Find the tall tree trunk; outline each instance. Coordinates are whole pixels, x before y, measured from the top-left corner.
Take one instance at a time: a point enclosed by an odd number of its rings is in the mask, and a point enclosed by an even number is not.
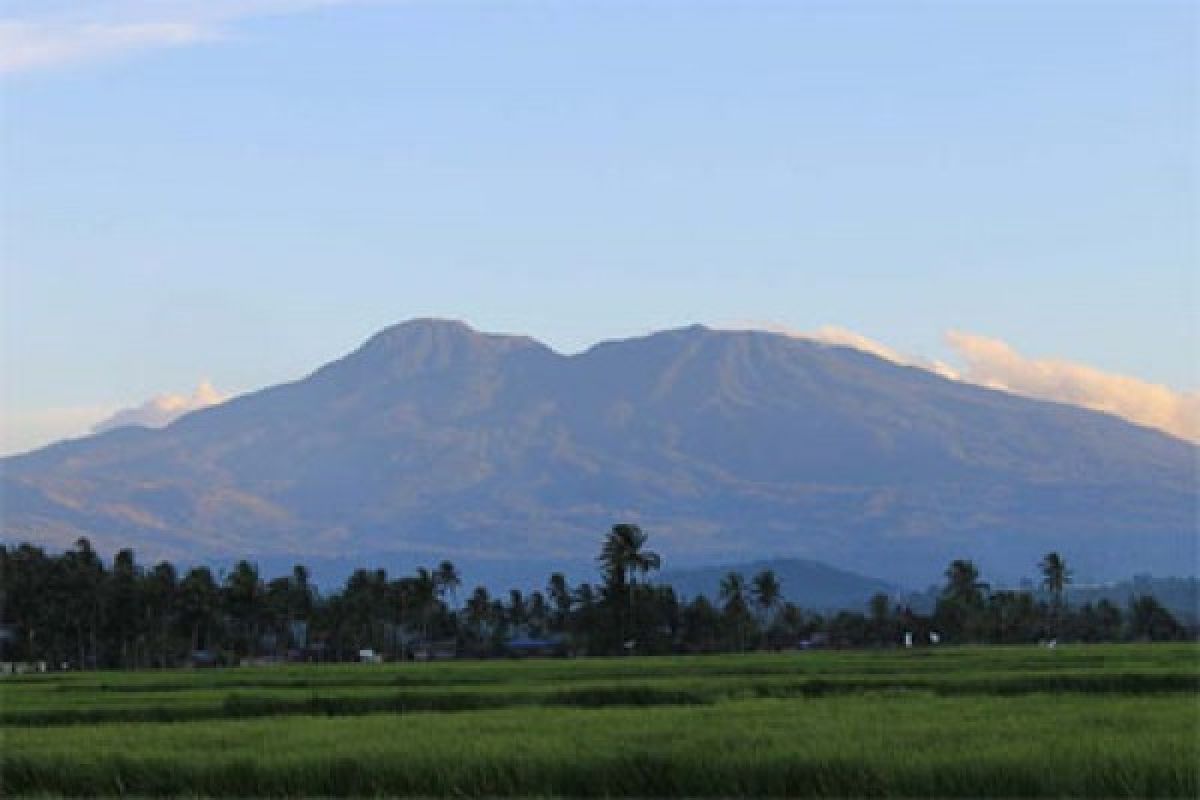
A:
[[[99,669],[98,631],[100,622],[99,611],[97,610],[93,613],[90,630],[92,667],[95,671]],[[95,608],[99,608],[98,602]]]

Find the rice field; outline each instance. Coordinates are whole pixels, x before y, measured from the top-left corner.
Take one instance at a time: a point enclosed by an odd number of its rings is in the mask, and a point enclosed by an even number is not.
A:
[[[979,796],[1197,797],[1200,791],[1200,649],[1195,645],[1106,645],[1057,648],[973,648],[878,652],[822,652],[731,656],[332,666],[21,676],[0,679],[0,793],[81,795],[322,796],[400,795],[439,796]]]

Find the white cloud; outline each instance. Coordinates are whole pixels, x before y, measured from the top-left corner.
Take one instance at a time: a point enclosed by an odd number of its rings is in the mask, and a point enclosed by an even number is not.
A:
[[[213,38],[215,34],[198,25],[178,22],[51,24],[0,21],[0,73],[9,73],[100,58],[129,50],[194,43]]]
[[[1031,397],[1065,403],[1113,414],[1135,423],[1161,430],[1191,441],[1200,442],[1200,392],[1183,392],[1135,378],[1102,371],[1090,366],[1061,359],[1041,359],[1025,357],[1002,340],[951,330],[946,335],[947,342],[965,364],[961,378],[966,381]]]
[[[855,348],[901,365],[919,367],[936,373],[950,379],[956,379],[960,377],[957,371],[949,365],[937,360],[909,356],[877,341],[847,329],[836,326],[823,326],[815,331],[802,337],[813,339],[824,343]]]
[[[93,426],[93,432],[98,433],[116,428],[134,425],[155,428],[163,427],[186,413],[216,405],[228,398],[215,389],[207,380],[200,384],[192,395],[168,394],[159,395],[136,407],[120,410]]]
[[[836,346],[850,347],[900,365],[923,368],[951,379],[958,379],[958,373],[950,366],[940,361],[907,355],[887,345],[851,330],[838,326],[826,325],[811,331],[802,331],[786,326],[773,323],[749,323],[730,325],[728,329],[741,330],[759,330]]]
[[[801,331],[774,324],[754,323],[729,327],[766,331],[860,350],[897,364],[925,369],[948,378],[1037,399],[1063,403],[1112,414],[1137,424],[1157,429],[1193,442],[1200,442],[1200,392],[1187,392],[1135,378],[1107,372],[1087,365],[1062,359],[1025,357],[1002,340],[958,331],[948,331],[944,338],[963,365],[958,368],[942,361],[909,355],[853,331],[835,326],[824,326],[814,331]]]
[[[28,410],[7,407],[0,410],[0,457],[27,452],[49,444],[129,425],[140,425],[146,427],[161,427],[186,413],[223,402],[228,396],[218,391],[207,381],[203,381],[191,395],[169,394],[160,395],[136,407],[120,409],[111,405],[67,406]]]
[[[88,2],[65,3],[43,0],[39,2],[9,2],[0,18],[0,74],[71,65],[148,49],[195,44],[225,38],[238,21],[251,18],[296,13],[320,7],[351,4],[362,0],[166,0],[92,0]]]

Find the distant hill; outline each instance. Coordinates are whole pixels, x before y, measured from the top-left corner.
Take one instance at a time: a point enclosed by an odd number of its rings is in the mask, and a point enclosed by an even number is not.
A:
[[[1137,575],[1132,578],[1099,585],[1067,585],[1065,599],[1070,606],[1077,607],[1087,603],[1094,604],[1104,599],[1126,609],[1137,596],[1151,595],[1180,620],[1192,624],[1200,623],[1200,581],[1195,577],[1154,577],[1147,575]],[[904,595],[903,601],[919,613],[931,613],[935,607],[940,591],[939,587],[931,586],[922,591]],[[1032,592],[1039,600],[1050,602],[1052,596],[1031,579],[1024,579],[1019,585],[995,588],[1013,588]]]
[[[1194,577],[1184,578],[1158,578],[1142,575],[1106,586],[1070,587],[1067,592],[1067,601],[1076,606],[1086,603],[1095,603],[1103,598],[1123,607],[1127,607],[1130,601],[1139,595],[1151,595],[1181,620],[1193,624],[1200,622],[1200,580]]]
[[[1115,579],[1134,571],[1168,575],[1197,562],[1196,446],[1106,415],[967,385],[853,350],[768,333],[717,331],[697,326],[597,345],[578,355],[562,355],[527,337],[482,334],[459,322],[417,320],[385,329],[352,353],[295,382],[273,386],[185,416],[164,429],[124,428],[0,460],[3,539],[65,546],[84,534],[104,553],[132,544],[144,558],[352,558],[361,553],[389,553],[417,563],[444,558],[519,567],[525,560],[586,562],[613,521],[639,521],[669,564],[746,562],[769,554],[821,561],[917,587],[938,579],[950,558],[974,557],[991,580],[1027,575],[1043,552],[1057,549],[1088,580]]]
[[[895,584],[843,570],[815,561],[803,559],[773,559],[726,565],[669,571],[653,576],[653,583],[672,586],[679,596],[691,599],[703,595],[716,604],[720,604],[720,582],[730,572],[739,572],[749,581],[762,570],[773,570],[781,585],[783,598],[807,610],[865,610],[869,598],[876,593],[897,594],[900,590]]]

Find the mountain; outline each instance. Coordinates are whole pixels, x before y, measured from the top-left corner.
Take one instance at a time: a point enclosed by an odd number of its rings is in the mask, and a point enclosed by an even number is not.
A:
[[[870,597],[877,593],[896,595],[899,588],[894,584],[841,569],[808,559],[773,559],[717,566],[710,566],[666,572],[653,577],[655,583],[672,586],[680,597],[692,598],[703,595],[716,604],[720,603],[720,583],[729,572],[738,572],[749,582],[762,570],[772,570],[780,583],[784,599],[808,610],[851,610],[864,611]]]
[[[562,355],[527,337],[483,334],[455,321],[415,320],[386,329],[346,356],[297,381],[257,391],[182,417],[164,429],[124,428],[1,460],[4,541],[30,540],[60,547],[85,534],[103,551],[132,544],[145,558],[340,557],[382,552],[422,562],[441,557],[483,563],[590,559],[613,521],[640,521],[669,564],[731,563],[771,555],[814,559],[919,586],[938,578],[950,558],[973,557],[991,574],[1010,579],[1029,574],[1044,551],[1061,550],[1080,576],[1101,580],[1142,572],[1176,574],[1196,567],[1197,447],[1104,414],[1019,397],[949,380],[851,349],[766,333],[717,331],[698,326],[599,344],[578,355]]]

